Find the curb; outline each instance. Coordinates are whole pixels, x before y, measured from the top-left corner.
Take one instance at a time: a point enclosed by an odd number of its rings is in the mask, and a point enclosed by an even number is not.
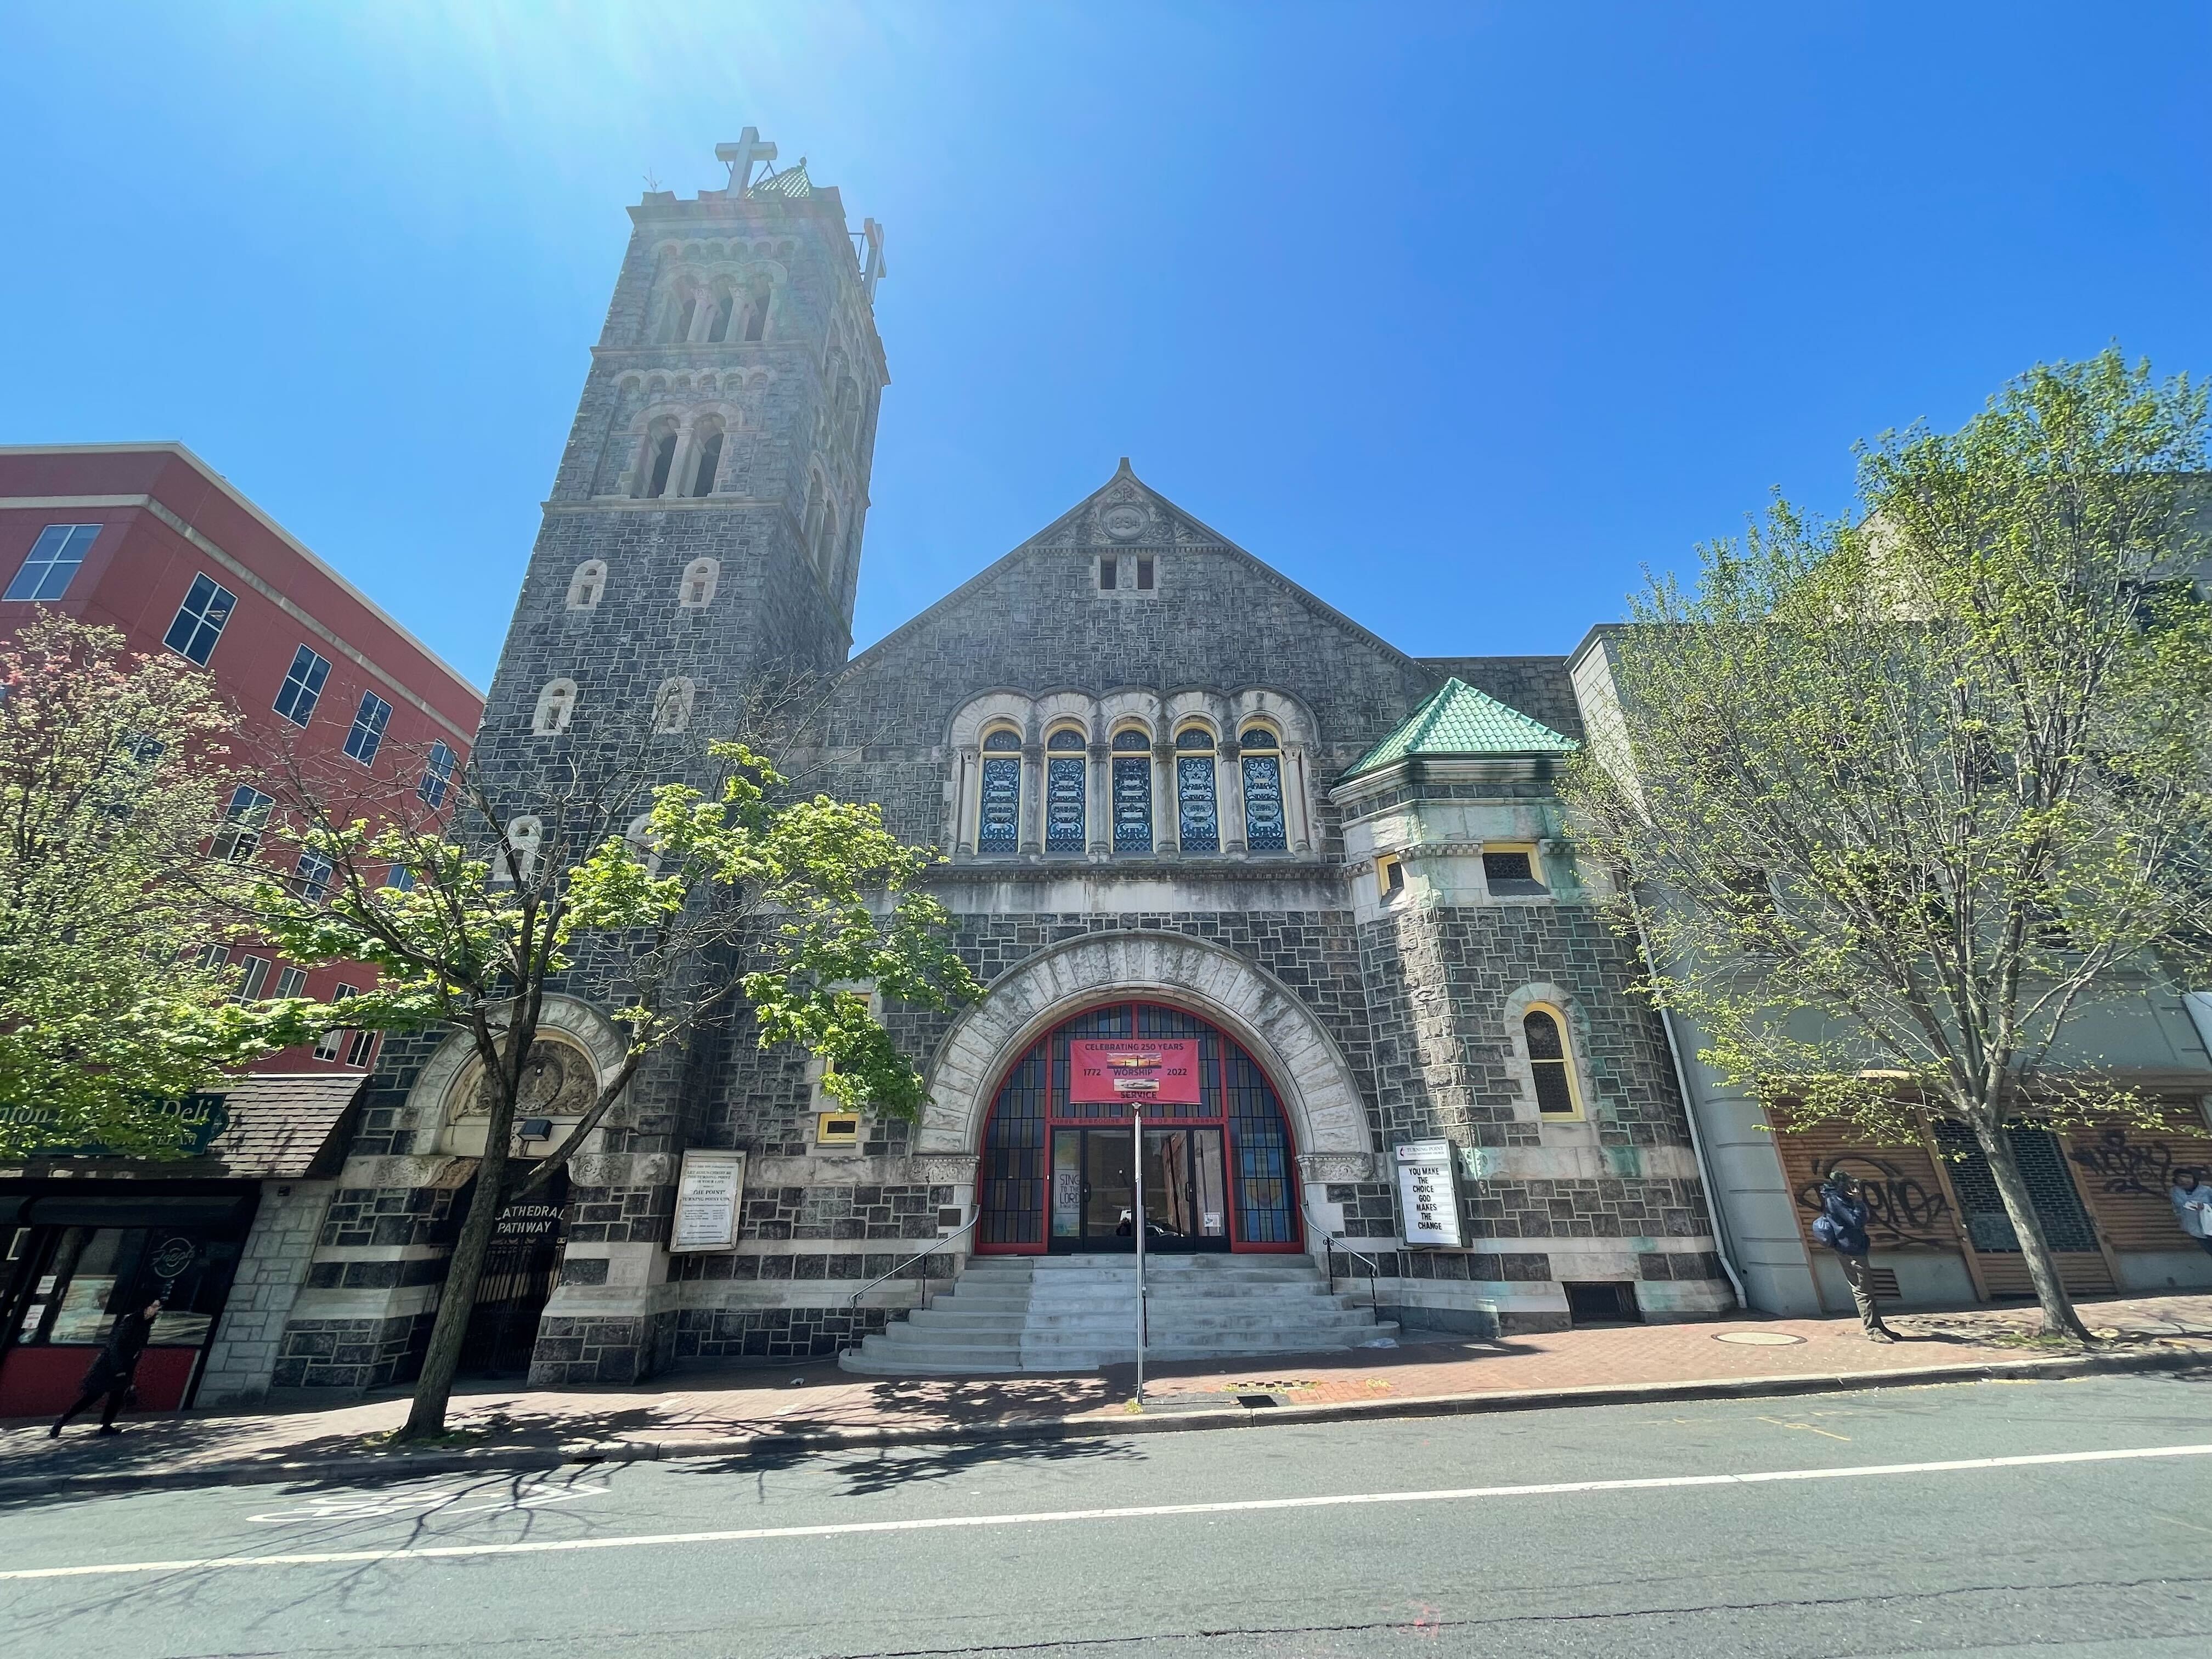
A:
[[[2181,1369],[2212,1363],[2212,1348],[1964,1363],[1908,1370],[1846,1372],[1497,1391],[1261,1409],[1241,1406],[1157,1415],[1087,1416],[976,1425],[876,1426],[673,1441],[578,1442],[557,1447],[380,1454],[304,1462],[234,1462],[151,1469],[0,1478],[0,1499],[66,1494],[88,1496],[150,1490],[282,1483],[310,1479],[323,1482],[458,1474],[545,1471],[567,1467],[934,1444],[994,1444],[1509,1413],[1565,1407],[1760,1398],[1988,1381],[2046,1380]]]

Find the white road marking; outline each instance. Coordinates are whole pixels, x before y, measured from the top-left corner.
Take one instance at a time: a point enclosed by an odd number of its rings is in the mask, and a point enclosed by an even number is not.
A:
[[[467,1515],[498,1510],[541,1507],[586,1496],[603,1495],[611,1489],[603,1486],[561,1486],[459,1508],[444,1508],[450,1501],[480,1493],[483,1488],[455,1488],[392,1496],[332,1497],[313,1499],[301,1508],[254,1515],[247,1518],[258,1523],[289,1524],[385,1518],[422,1511],[445,1516]]]
[[[204,1558],[0,1571],[0,1582],[250,1567],[299,1566],[503,1556],[1067,1522],[1354,1506],[1748,1485],[1786,1481],[1823,1480],[2212,1455],[2209,1443],[1740,1474],[1610,1480],[1006,1514],[430,1547]]]

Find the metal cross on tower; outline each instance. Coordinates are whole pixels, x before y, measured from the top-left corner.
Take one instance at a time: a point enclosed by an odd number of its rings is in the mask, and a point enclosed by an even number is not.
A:
[[[777,155],[777,147],[773,142],[761,143],[757,127],[748,125],[742,130],[739,141],[734,143],[718,143],[715,149],[716,158],[728,164],[730,170],[729,195],[741,198],[750,183],[755,163],[773,161]]]

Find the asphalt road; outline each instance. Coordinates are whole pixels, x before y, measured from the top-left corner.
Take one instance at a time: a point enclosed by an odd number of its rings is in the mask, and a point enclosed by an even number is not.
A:
[[[744,1464],[704,1461],[356,1487],[241,1487],[11,1504],[0,1510],[0,1652],[15,1659],[168,1659],[170,1656],[774,1656],[947,1654],[1074,1659],[1398,1659],[1398,1656],[1838,1656],[1934,1653],[2133,1656],[2212,1654],[2212,1377],[2147,1376],[2063,1382],[1956,1385],[1755,1402],[1558,1410],[1525,1414],[1085,1441],[1027,1449],[919,1448]]]

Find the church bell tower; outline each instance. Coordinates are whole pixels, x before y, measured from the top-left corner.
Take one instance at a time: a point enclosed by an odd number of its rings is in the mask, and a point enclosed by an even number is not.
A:
[[[888,377],[872,301],[884,270],[882,229],[872,218],[852,231],[836,187],[814,185],[803,158],[778,172],[776,147],[748,126],[738,142],[717,146],[728,182],[689,199],[653,190],[629,210],[634,227],[493,685],[477,753],[493,775],[511,753],[521,775],[548,723],[646,729],[668,684],[687,681],[705,727],[715,702],[766,671],[834,672],[848,656],[879,398]],[[548,720],[546,698],[566,699]]]

